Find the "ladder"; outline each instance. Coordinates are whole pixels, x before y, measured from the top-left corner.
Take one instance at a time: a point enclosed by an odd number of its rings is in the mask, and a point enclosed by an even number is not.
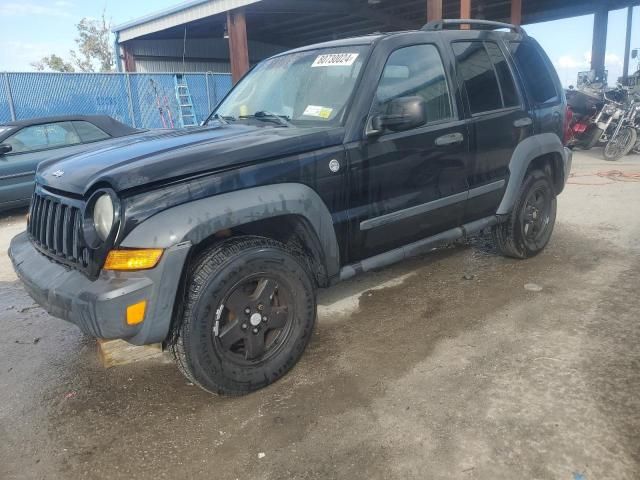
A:
[[[175,91],[178,107],[178,118],[180,127],[186,127],[197,126],[198,124],[192,99],[186,79],[183,74],[176,74],[174,77]]]

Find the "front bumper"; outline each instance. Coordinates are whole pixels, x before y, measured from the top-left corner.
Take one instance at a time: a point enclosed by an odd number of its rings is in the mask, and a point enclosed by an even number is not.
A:
[[[111,339],[124,339],[133,344],[139,345],[162,342],[169,332],[173,310],[182,270],[191,244],[177,245],[166,250],[157,266],[150,270],[134,272],[102,271],[96,280],[91,281],[83,274],[53,261],[41,253],[32,245],[25,232],[12,239],[8,252],[15,270],[28,292],[36,302],[52,315],[75,324],[85,333],[98,338]],[[143,300],[148,301],[143,323],[132,326],[126,323],[126,307]]]

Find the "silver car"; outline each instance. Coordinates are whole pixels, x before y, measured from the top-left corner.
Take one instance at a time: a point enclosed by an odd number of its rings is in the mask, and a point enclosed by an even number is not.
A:
[[[28,205],[34,189],[34,177],[37,165],[41,162],[69,156],[96,146],[97,143],[142,132],[117,121],[107,115],[97,115],[89,116],[75,115],[32,119],[0,124],[0,211]]]

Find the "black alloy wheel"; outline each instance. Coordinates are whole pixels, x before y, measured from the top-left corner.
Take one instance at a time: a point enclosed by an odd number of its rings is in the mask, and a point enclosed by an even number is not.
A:
[[[553,194],[550,190],[548,185],[544,184],[540,184],[529,192],[525,200],[520,218],[520,222],[522,231],[522,236],[528,244],[535,246],[546,233],[546,229],[550,226],[552,196]]]
[[[549,169],[541,170],[536,169],[528,173],[521,187],[520,195],[509,217],[503,222],[493,227],[492,234],[499,251],[506,256],[521,259],[532,257],[543,251],[549,241],[555,224],[557,208],[556,194]]]
[[[277,278],[267,273],[260,273],[247,277],[231,288],[229,294],[216,309],[216,320],[214,324],[214,340],[227,359],[242,365],[253,365],[269,359],[284,345],[292,330],[291,326],[296,307],[291,302],[291,291],[285,279]]]
[[[188,275],[181,315],[170,341],[170,347],[179,370],[191,381],[209,392],[239,395],[259,389],[281,378],[297,363],[311,338],[316,316],[316,285],[299,254],[281,243],[264,237],[243,236],[229,239],[206,249],[193,260]]]

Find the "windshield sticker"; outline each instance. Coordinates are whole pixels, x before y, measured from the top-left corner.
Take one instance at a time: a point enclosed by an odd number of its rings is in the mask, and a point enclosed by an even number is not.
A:
[[[358,53],[341,53],[337,54],[324,54],[317,57],[311,67],[345,66],[351,66],[355,61],[359,55]]]
[[[333,111],[332,108],[325,107],[312,105],[310,105],[303,111],[303,116],[320,117],[318,118],[329,119]]]

